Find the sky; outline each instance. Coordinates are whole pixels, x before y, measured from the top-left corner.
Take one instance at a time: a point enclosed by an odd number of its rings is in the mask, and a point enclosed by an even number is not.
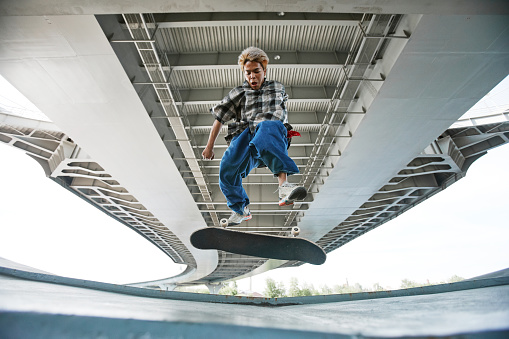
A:
[[[316,287],[358,283],[367,289],[377,283],[386,288],[398,289],[403,278],[419,282],[437,282],[444,281],[454,275],[469,278],[499,270],[509,268],[509,221],[507,210],[509,203],[509,144],[491,150],[473,164],[463,179],[397,218],[354,240],[329,254],[325,264],[317,266],[307,264],[297,268],[276,269],[252,278],[238,281],[239,289],[263,292],[268,277],[288,285],[291,277]],[[63,276],[119,284],[147,281],[169,277],[180,273],[185,267],[173,263],[171,259],[145,239],[47,178],[39,164],[19,150],[0,143],[0,155],[2,162],[0,169],[0,257]],[[509,108],[509,76],[466,114],[476,116]],[[19,108],[17,112],[27,107],[26,114],[38,114],[36,108],[30,106],[0,78],[0,105]]]

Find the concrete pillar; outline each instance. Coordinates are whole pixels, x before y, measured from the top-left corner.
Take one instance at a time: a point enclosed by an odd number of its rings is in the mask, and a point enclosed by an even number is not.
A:
[[[208,283],[206,284],[205,284],[211,294],[218,294],[221,289],[224,285],[224,283]]]

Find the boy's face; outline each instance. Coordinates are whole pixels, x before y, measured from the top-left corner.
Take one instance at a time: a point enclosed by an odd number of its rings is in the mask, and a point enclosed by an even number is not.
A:
[[[246,80],[249,84],[252,89],[256,90],[260,89],[261,85],[263,84],[266,72],[262,67],[261,63],[249,61],[244,64],[244,75]]]

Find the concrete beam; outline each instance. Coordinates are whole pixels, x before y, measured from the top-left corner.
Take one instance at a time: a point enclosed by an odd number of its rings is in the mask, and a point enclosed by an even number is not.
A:
[[[179,89],[182,100],[182,102],[176,104],[193,105],[207,105],[211,106],[219,103],[222,98],[227,95],[230,89],[217,88],[215,89]],[[289,101],[307,102],[330,101],[334,92],[335,88],[331,86],[325,86],[321,87],[315,86],[286,86],[286,91],[290,98]]]
[[[24,0],[22,7],[17,0],[3,0],[0,6],[0,16],[81,15],[111,14],[130,13],[160,13],[233,12],[310,12],[333,13],[367,13],[388,14],[392,13],[407,14],[432,14],[451,15],[460,14],[464,15],[509,14],[509,7],[506,0],[479,1],[475,0],[431,0],[425,1],[413,0],[323,0],[318,2],[314,0],[302,0],[297,2],[292,0],[260,1],[247,3],[234,0],[203,0],[196,2],[175,0],[125,1],[117,0],[105,2],[100,0],[92,0],[85,2],[78,0]]]
[[[347,58],[348,53],[328,52],[303,52],[297,51],[271,52],[267,53],[270,59],[269,68],[279,68],[286,69],[303,68],[307,69],[312,68],[342,68]],[[183,71],[187,70],[232,69],[238,70],[237,58],[240,52],[218,52],[216,53],[170,53],[166,54],[170,63],[170,67],[163,67],[164,70]]]

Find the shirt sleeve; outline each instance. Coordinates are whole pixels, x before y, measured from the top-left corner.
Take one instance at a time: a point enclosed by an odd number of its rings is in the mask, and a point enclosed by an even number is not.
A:
[[[288,113],[287,108],[288,94],[286,93],[284,85],[278,82],[274,81],[274,87],[275,98],[273,99],[274,107],[270,110],[272,115],[271,120],[279,120],[284,123],[288,123]]]
[[[283,110],[286,111],[287,111],[287,107],[288,95],[285,90],[285,87],[282,85],[281,84],[282,90],[282,95],[281,93],[282,98],[282,102],[281,105]]]
[[[230,120],[235,119],[240,115],[241,104],[244,99],[245,92],[241,86],[240,86],[233,89],[222,99],[221,103],[211,108],[210,110],[215,119],[219,121],[224,124]]]

